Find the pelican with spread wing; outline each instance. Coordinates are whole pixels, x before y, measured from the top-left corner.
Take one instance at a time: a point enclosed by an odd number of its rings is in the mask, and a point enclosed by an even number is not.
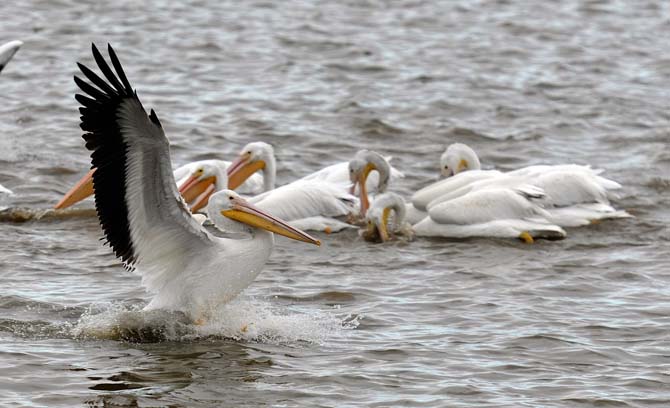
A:
[[[274,242],[274,232],[296,240],[319,245],[319,241],[249,203],[230,190],[222,190],[209,199],[207,210],[210,219],[219,230],[246,233],[245,239],[224,238],[200,225],[188,210],[176,187],[170,159],[169,144],[157,115],[152,109],[148,116],[136,93],[132,88],[113,49],[108,47],[112,68],[93,44],[92,53],[104,79],[82,64],[77,64],[88,81],[75,76],[74,81],[86,95],[78,94],[74,97],[80,102],[81,124],[87,149],[91,151],[92,168],[97,168],[92,176],[97,214],[108,243],[127,268],[138,268],[142,275],[142,284],[155,295],[145,309],[181,310],[197,322],[207,317],[215,307],[232,299],[255,279],[270,255]]]

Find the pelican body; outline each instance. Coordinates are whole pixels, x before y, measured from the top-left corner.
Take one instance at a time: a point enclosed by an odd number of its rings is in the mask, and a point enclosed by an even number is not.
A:
[[[612,180],[600,176],[601,170],[595,170],[585,166],[571,164],[563,165],[539,165],[527,167],[505,173],[494,170],[481,170],[481,164],[474,150],[463,144],[457,143],[449,146],[441,158],[441,172],[445,179],[432,184],[416,192],[412,198],[412,205],[407,207],[411,222],[417,222],[427,216],[430,209],[438,204],[467,195],[473,192],[494,188],[506,188],[533,196],[533,201],[543,207],[547,220],[563,227],[573,227],[585,225],[604,219],[631,217],[627,212],[618,210],[612,207],[609,200],[615,197],[614,192],[621,188],[620,184]]]
[[[80,104],[81,124],[87,149],[91,151],[92,167],[96,169],[92,176],[97,214],[107,241],[127,268],[141,271],[143,285],[155,295],[145,309],[181,310],[197,322],[208,316],[216,306],[230,300],[251,283],[261,270],[272,250],[275,232],[294,239],[318,245],[319,241],[249,203],[230,190],[225,190],[211,197],[207,210],[211,220],[218,229],[246,233],[248,238],[238,240],[220,237],[203,227],[191,214],[177,190],[170,160],[169,144],[157,115],[152,109],[148,116],[136,93],[132,88],[113,49],[109,45],[108,50],[113,70],[93,44],[92,53],[104,79],[82,64],[77,64],[88,81],[74,77],[75,82],[84,93],[74,96]]]

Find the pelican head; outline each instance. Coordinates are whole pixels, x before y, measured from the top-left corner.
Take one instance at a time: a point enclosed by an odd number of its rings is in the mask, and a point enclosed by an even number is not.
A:
[[[389,192],[379,195],[375,200],[366,215],[366,229],[362,234],[363,238],[368,241],[378,241],[385,242],[391,239],[392,233],[401,230],[405,223],[405,214],[406,212],[404,200],[397,194]],[[394,215],[393,227],[389,226],[392,212]]]
[[[349,163],[349,172],[350,180],[352,184],[351,189],[351,195],[355,192],[356,185],[359,185],[361,216],[364,216],[369,206],[369,201],[367,195],[366,185],[367,179],[371,171],[376,170],[379,174],[379,180],[377,188],[377,193],[382,193],[387,189],[390,178],[391,169],[387,160],[378,153],[368,150],[360,150]]]
[[[202,208],[207,204],[210,197],[217,190],[227,185],[227,175],[221,171],[219,167],[211,163],[205,161],[198,164],[185,180],[178,185],[179,192],[190,207],[192,212],[194,213]]]
[[[274,189],[275,177],[275,162],[274,149],[270,144],[262,142],[253,142],[246,145],[241,151],[236,159],[232,162],[227,171],[228,179],[228,188],[234,189],[243,183],[249,177],[257,171],[262,170],[264,173],[264,187],[266,191]]]
[[[207,211],[210,219],[217,225],[224,225],[226,224],[222,217],[242,223],[253,228],[258,228],[282,235],[292,239],[316,245],[320,245],[320,241],[300,230],[291,226],[285,221],[273,216],[253,205],[232,190],[224,189],[212,195],[207,206]]]
[[[441,157],[440,161],[441,169],[441,173],[443,177],[450,177],[459,173],[460,172],[470,170],[478,170],[482,168],[478,157],[474,150],[465,144],[459,143],[455,143],[450,145],[449,145]]]

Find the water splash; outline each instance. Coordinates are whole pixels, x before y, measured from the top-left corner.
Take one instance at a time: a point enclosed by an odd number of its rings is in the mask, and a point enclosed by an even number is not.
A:
[[[278,344],[313,343],[320,344],[335,336],[358,326],[358,319],[339,315],[336,309],[332,311],[314,310],[305,311],[276,305],[260,299],[247,298],[236,300],[223,306],[211,315],[214,316],[202,324],[193,324],[184,313],[157,310],[143,311],[139,305],[131,306],[114,303],[90,309],[83,314],[72,330],[73,337],[80,339],[103,339],[136,342],[184,341],[194,341],[204,339],[231,339],[236,341]]]

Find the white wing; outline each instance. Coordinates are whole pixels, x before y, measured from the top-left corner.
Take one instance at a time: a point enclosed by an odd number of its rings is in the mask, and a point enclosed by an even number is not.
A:
[[[499,177],[502,173],[494,170],[472,170],[459,173],[456,175],[436,182],[417,191],[412,197],[412,204],[418,210],[425,212],[430,202],[443,195],[452,193],[473,183],[484,180]]]
[[[9,61],[18,50],[23,44],[21,41],[11,41],[0,46],[0,71],[2,71]]]
[[[509,238],[518,237],[523,233],[529,233],[533,238],[542,237],[556,239],[565,238],[565,233],[559,226],[551,224],[546,218],[550,216],[546,211],[526,199],[521,193],[508,189],[494,189],[490,188],[472,192],[454,199],[436,204],[428,209],[428,216],[414,226],[417,236],[436,236],[457,238],[474,237],[501,237]]]
[[[109,54],[117,75],[112,71],[94,45],[93,55],[107,82],[79,63],[81,71],[98,89],[77,77],[74,82],[89,96],[76,95],[76,99],[83,105],[80,109],[86,147],[91,150],[92,163],[98,170],[94,173],[95,199],[99,219],[108,242],[127,267],[138,266],[143,276],[143,284],[153,292],[160,291],[174,277],[188,271],[189,262],[196,253],[207,256],[214,251],[217,243],[191,216],[177,191],[172,171],[168,143],[158,119],[153,110],[148,116],[130,85],[113,50],[109,46]]]
[[[527,200],[519,194],[509,189],[488,189],[471,193],[455,199],[443,202],[431,207],[428,211],[430,218],[439,223],[448,224],[473,224],[502,219],[519,219],[539,217],[544,218],[547,214],[543,209]]]
[[[354,206],[357,201],[355,197],[349,194],[343,186],[334,183],[323,181],[300,180],[277,188],[250,199],[258,207],[265,210],[282,219],[292,221],[319,216],[332,217],[345,216],[354,211]]]

